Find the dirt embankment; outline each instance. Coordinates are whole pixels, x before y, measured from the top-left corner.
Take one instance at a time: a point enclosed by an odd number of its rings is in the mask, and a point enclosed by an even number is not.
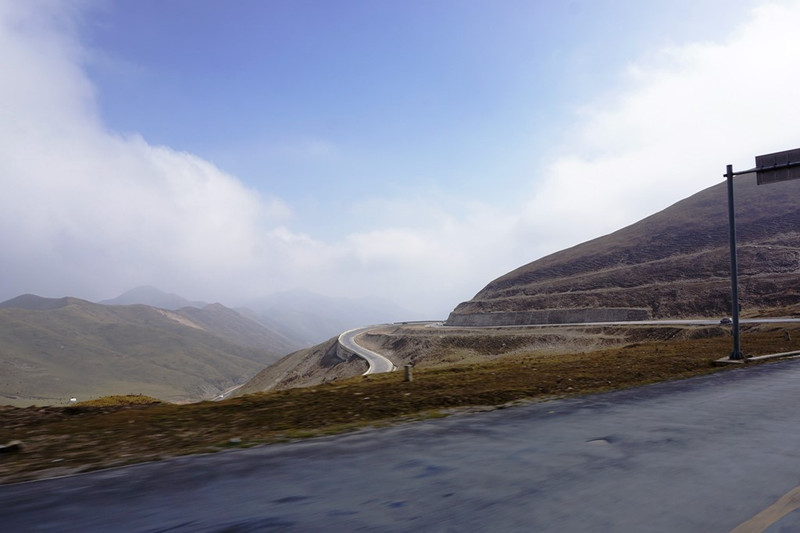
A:
[[[367,364],[363,359],[356,357],[343,358],[337,351],[338,338],[333,338],[322,344],[290,354],[260,372],[244,385],[236,391],[235,396],[240,396],[251,393],[316,385],[339,379],[347,378],[363,374],[368,368]]]

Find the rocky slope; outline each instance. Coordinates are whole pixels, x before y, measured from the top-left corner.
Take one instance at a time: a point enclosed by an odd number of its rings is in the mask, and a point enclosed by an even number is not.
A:
[[[357,376],[363,374],[368,368],[367,364],[363,359],[353,356],[343,355],[338,348],[338,336],[318,345],[289,354],[274,364],[264,369],[238,389],[234,395],[239,396],[251,393],[318,385],[329,381]]]
[[[448,325],[489,325],[682,317],[716,317],[730,313],[730,290],[727,203],[725,182],[700,192],[646,219],[613,233],[553,254],[523,266],[491,282],[472,299],[457,306],[447,321]],[[800,300],[800,208],[796,200],[800,197],[800,180],[757,187],[754,177],[742,176],[735,182],[740,298],[744,314],[770,313],[795,308]]]

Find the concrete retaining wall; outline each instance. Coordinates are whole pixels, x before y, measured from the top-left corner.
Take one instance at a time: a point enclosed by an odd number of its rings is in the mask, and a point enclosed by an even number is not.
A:
[[[358,355],[356,354],[344,346],[337,339],[336,348],[336,353],[337,357],[343,361],[349,361],[353,357]]]
[[[521,312],[509,312],[466,314],[459,314],[451,313],[445,324],[449,326],[464,326],[468,327],[526,325],[607,322],[647,320],[651,318],[650,310],[641,308],[603,308],[601,309],[552,309]]]

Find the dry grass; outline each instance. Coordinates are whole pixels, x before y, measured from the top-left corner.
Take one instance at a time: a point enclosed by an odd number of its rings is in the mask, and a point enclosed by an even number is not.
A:
[[[23,480],[195,453],[212,452],[231,447],[244,447],[335,433],[441,415],[459,408],[506,405],[512,402],[529,401],[622,388],[724,370],[710,363],[730,351],[730,337],[698,334],[679,340],[643,340],[629,345],[584,353],[546,354],[517,348],[506,356],[479,363],[415,369],[413,382],[403,382],[402,372],[362,377],[313,387],[251,395],[216,403],[208,402],[187,405],[155,404],[22,408],[0,407],[0,443],[21,439],[23,447],[21,452],[0,454],[0,482]],[[752,355],[797,349],[800,328],[763,327],[743,335],[744,350]]]
[[[117,395],[107,396],[74,404],[79,407],[97,407],[120,406],[148,405],[164,403],[160,400],[150,396],[138,394],[130,394],[128,395]]]

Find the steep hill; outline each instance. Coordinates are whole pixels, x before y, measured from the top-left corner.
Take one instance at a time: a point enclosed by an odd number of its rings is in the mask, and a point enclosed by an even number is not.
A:
[[[18,405],[60,403],[71,397],[83,399],[109,394],[141,393],[172,401],[195,400],[211,397],[232,386],[241,383],[286,353],[275,349],[271,335],[258,324],[219,305],[198,309],[171,311],[142,305],[106,306],[74,298],[49,299],[31,295],[24,295],[0,304],[0,402]]]
[[[447,320],[448,325],[489,325],[648,318],[721,316],[730,312],[730,293],[727,201],[725,182],[698,193],[660,212],[618,231],[548,256],[523,266],[491,282],[471,300],[458,305]],[[800,211],[797,200],[800,195],[800,180],[757,187],[754,177],[742,176],[735,183],[738,251],[741,305],[745,314],[785,312],[787,308],[797,309],[800,302]]]

